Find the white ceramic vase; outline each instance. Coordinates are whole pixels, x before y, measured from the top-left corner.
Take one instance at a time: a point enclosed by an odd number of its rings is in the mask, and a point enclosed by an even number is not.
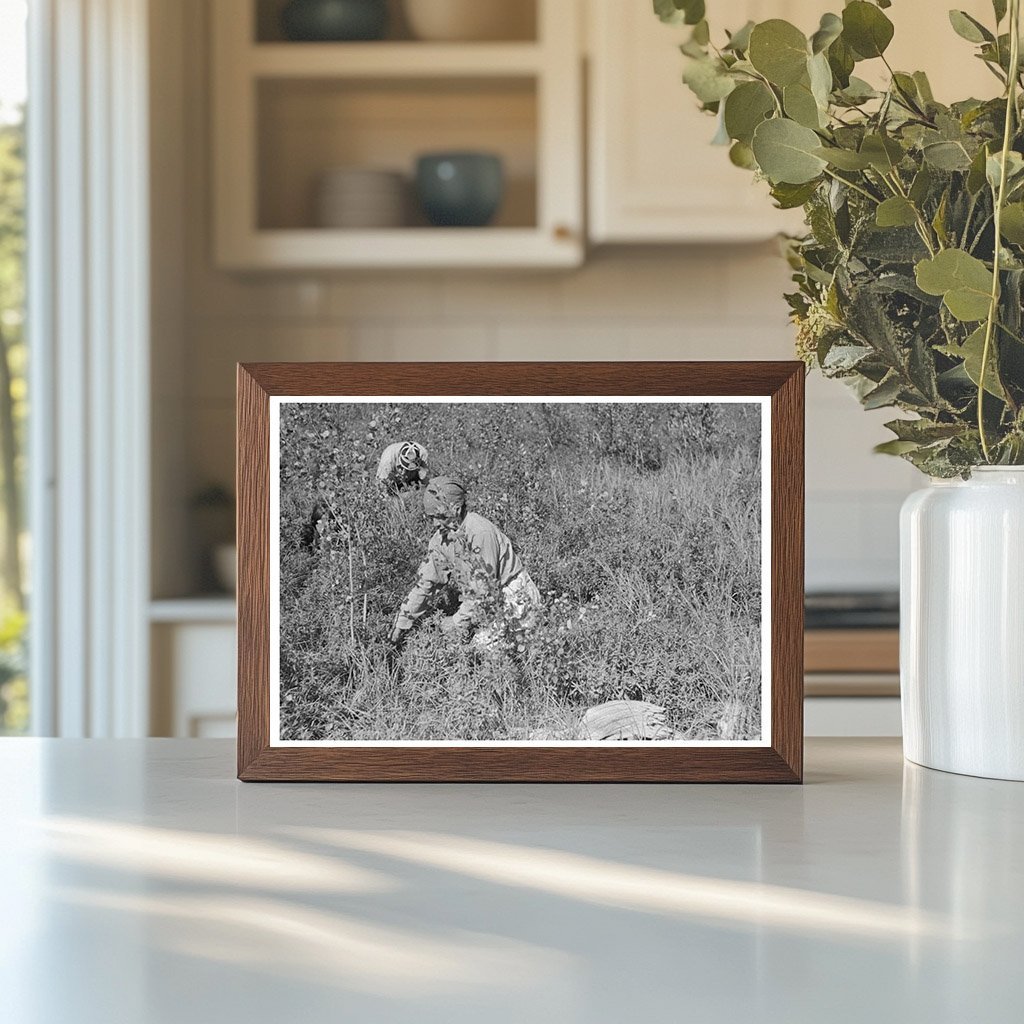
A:
[[[927,767],[963,774],[1024,781],[1024,467],[983,467],[975,469],[970,480],[937,481],[908,497],[901,512],[901,606],[900,651],[904,753],[909,760]]]

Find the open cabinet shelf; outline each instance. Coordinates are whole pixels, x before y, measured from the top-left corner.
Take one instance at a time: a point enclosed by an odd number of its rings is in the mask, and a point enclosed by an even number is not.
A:
[[[583,259],[581,67],[576,5],[559,0],[537,0],[535,41],[428,43],[405,39],[362,43],[299,43],[264,40],[255,20],[267,14],[254,0],[219,0],[213,8],[213,72],[214,248],[217,265],[237,270],[420,267],[571,267]],[[499,211],[485,228],[431,227],[415,198],[414,179],[418,156],[452,151],[496,154],[501,159],[505,183]],[[339,169],[383,171],[401,176],[404,192],[398,226],[346,228],[327,226],[317,211],[316,193],[326,175]]]
[[[254,77],[337,78],[341,71],[347,77],[401,78],[419,76],[475,76],[540,75],[543,71],[544,50],[535,43],[465,43],[443,44],[412,41],[399,42],[298,44],[292,43],[259,44],[250,47],[247,62]]]

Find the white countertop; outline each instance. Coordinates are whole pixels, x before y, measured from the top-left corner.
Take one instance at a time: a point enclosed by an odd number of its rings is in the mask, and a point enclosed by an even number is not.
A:
[[[225,741],[124,741],[0,740],[0,990],[5,1024],[90,1024],[388,1022],[711,1022],[1009,1022],[1024,1017],[1024,785],[940,774],[903,763],[895,740],[809,740],[805,787],[695,786],[242,785],[234,781],[234,745]]]

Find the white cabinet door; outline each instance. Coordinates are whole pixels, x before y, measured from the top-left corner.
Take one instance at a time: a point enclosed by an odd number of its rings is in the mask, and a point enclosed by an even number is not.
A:
[[[765,239],[781,231],[799,230],[802,220],[798,212],[778,212],[770,201],[765,183],[754,183],[751,174],[730,164],[727,148],[709,144],[716,131],[715,120],[699,111],[695,99],[680,79],[685,62],[677,47],[688,37],[689,27],[660,24],[647,0],[589,0],[589,233],[592,242],[692,242]],[[823,8],[820,0],[734,0],[716,4],[711,0],[708,5],[713,38],[721,38],[724,28],[737,29],[747,20],[777,16],[791,18],[806,30],[817,23],[817,13],[799,18],[799,6],[815,12]]]
[[[776,211],[768,198],[766,186],[729,162],[726,148],[709,145],[716,129],[715,120],[701,113],[681,78],[684,61],[677,47],[688,36],[688,27],[661,25],[647,0],[587,0],[589,32],[589,233],[592,242],[699,242],[767,238],[781,231],[800,231],[803,222],[799,211]],[[937,98],[944,101],[997,94],[999,84],[974,57],[972,45],[954,35],[945,8],[928,0],[900,0],[886,12],[896,24],[896,35],[888,56],[896,68],[928,71]],[[713,39],[721,39],[725,28],[738,29],[747,19],[787,18],[808,34],[815,30],[822,12],[842,10],[842,3],[825,0],[707,0]],[[956,4],[988,24],[993,20],[990,0],[969,0]],[[888,76],[879,60],[859,65],[858,74],[875,82]]]
[[[151,635],[153,720],[152,735],[197,738],[222,738],[235,736],[236,700],[236,635],[234,622],[202,621],[155,622]]]

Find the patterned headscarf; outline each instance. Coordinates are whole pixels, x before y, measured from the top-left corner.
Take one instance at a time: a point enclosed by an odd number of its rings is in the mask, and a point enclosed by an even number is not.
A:
[[[424,508],[428,516],[455,516],[466,502],[467,492],[463,484],[450,477],[434,477],[424,490]]]

